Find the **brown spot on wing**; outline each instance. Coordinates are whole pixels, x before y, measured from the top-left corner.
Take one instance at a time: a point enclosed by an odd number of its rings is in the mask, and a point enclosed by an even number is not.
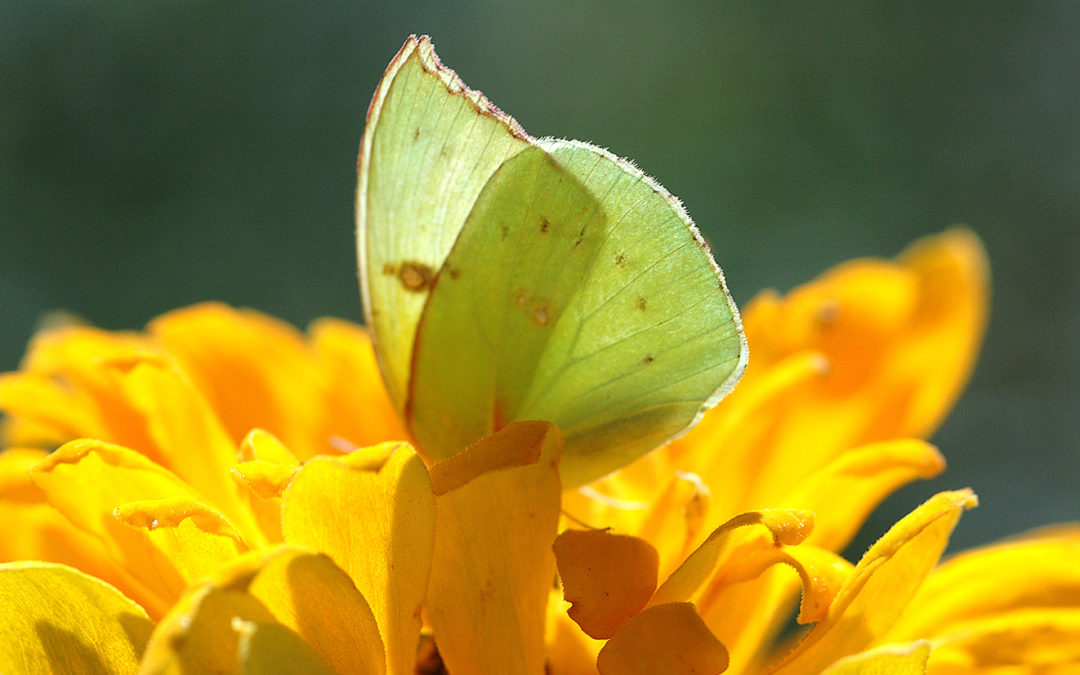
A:
[[[414,292],[421,292],[427,290],[432,284],[435,274],[431,267],[425,264],[413,261],[406,261],[396,268],[391,267],[395,272],[402,285],[406,290]],[[386,270],[386,266],[384,266],[384,274]]]
[[[551,318],[549,309],[545,303],[539,303],[533,310],[533,320],[541,327],[546,326],[550,319]]]

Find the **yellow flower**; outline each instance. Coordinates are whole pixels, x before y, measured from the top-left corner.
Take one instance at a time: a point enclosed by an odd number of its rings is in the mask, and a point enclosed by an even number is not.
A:
[[[541,421],[513,424],[447,461],[428,463],[410,447],[381,386],[366,332],[342,321],[320,320],[306,337],[264,315],[208,304],[173,312],[152,322],[143,334],[115,334],[75,325],[37,335],[20,371],[0,376],[0,407],[6,414],[0,477],[0,571],[0,672],[263,672],[480,673],[896,672],[1032,672],[1080,661],[1080,530],[1062,527],[936,564],[962,511],[975,503],[969,490],[938,494],[899,522],[854,566],[836,556],[877,503],[900,485],[942,471],[941,455],[923,441],[951,406],[971,367],[986,319],[985,259],[973,235],[959,229],[917,244],[897,261],[850,262],[784,298],[764,293],[744,313],[753,361],[737,391],[683,439],[580,491],[562,493],[558,474],[559,430]],[[815,624],[796,645],[776,642],[802,584],[799,622]]]

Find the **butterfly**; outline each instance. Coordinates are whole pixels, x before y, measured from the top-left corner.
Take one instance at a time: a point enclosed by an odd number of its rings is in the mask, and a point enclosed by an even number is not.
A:
[[[559,426],[565,444],[559,470],[565,487],[578,486],[602,476],[682,434],[734,387],[747,362],[747,347],[738,312],[709,249],[677,199],[628,161],[585,142],[534,138],[439,61],[429,38],[412,36],[389,65],[369,108],[358,161],[357,230],[360,278],[366,318],[388,393],[421,451],[433,460],[447,458],[515,420],[547,420]]]

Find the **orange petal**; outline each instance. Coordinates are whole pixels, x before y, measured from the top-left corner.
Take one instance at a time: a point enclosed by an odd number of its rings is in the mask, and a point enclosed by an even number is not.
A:
[[[960,227],[914,242],[899,257],[898,262],[917,276],[920,288],[920,301],[909,336],[904,342],[907,353],[894,362],[895,373],[911,367],[907,375],[917,374],[919,384],[908,401],[897,435],[927,436],[936,429],[953,404],[969,377],[979,351],[989,312],[989,264],[982,243],[972,231]]]
[[[331,449],[323,442],[314,443],[310,430],[317,426],[319,399],[322,384],[302,334],[286,323],[252,310],[237,310],[219,303],[203,303],[170,312],[154,320],[147,327],[149,333],[177,359],[205,399],[217,413],[232,440],[239,441],[251,428],[264,428],[279,438],[300,457],[305,459]]]
[[[1,564],[0,569],[0,604],[4,617],[0,624],[0,672],[9,673],[91,672],[124,674],[134,672],[153,626],[143,609],[108,584],[68,567],[35,561]]]
[[[610,638],[622,623],[643,608],[656,588],[659,559],[656,550],[644,540],[629,536],[612,534],[602,530],[575,531],[567,529],[557,537],[553,546],[559,575],[563,583],[565,599],[573,604],[568,613],[590,637]]]
[[[243,504],[228,471],[236,461],[236,445],[207,401],[177,365],[167,358],[144,354],[132,354],[104,362],[116,386],[137,416],[135,420],[140,423],[154,451],[153,456],[161,457],[161,462],[197,490],[216,507],[228,515],[238,529],[246,535],[259,532],[251,513]],[[130,446],[141,451],[141,446]]]
[[[867,551],[830,607],[829,615],[812,629],[799,645],[769,672],[786,674],[793,673],[818,672],[839,659],[862,650],[886,634],[939,558],[957,521],[964,510],[975,505],[976,499],[969,490],[938,494],[900,521]]]
[[[435,501],[427,471],[413,449],[405,443],[386,443],[339,457],[321,457],[310,460],[299,470],[285,494],[281,524],[286,542],[324,552],[349,575],[373,610],[386,648],[388,672],[409,674],[414,666],[421,624],[420,611],[427,589],[435,537]]]
[[[723,672],[728,667],[728,654],[724,646],[708,629],[691,603],[678,602],[652,606],[626,621],[600,652],[597,662],[597,667],[601,675],[653,675],[657,673],[672,675],[712,675]]]
[[[513,423],[460,453],[431,467],[432,485],[437,496],[438,524],[428,603],[428,617],[448,672],[477,674],[504,673],[540,674],[544,672],[544,613],[556,566],[552,549],[559,521],[561,488],[557,468],[562,441],[556,427],[544,422]]]
[[[35,372],[0,373],[0,409],[8,416],[4,423],[3,438],[7,445],[22,445],[44,447],[52,447],[76,437],[103,435],[102,429],[91,407],[80,394],[48,375]]]
[[[362,447],[388,441],[403,440],[409,438],[385,389],[368,332],[363,327],[340,320],[325,318],[316,321],[308,328],[317,361],[325,379],[326,393],[322,410],[326,436],[339,439],[347,445]]]

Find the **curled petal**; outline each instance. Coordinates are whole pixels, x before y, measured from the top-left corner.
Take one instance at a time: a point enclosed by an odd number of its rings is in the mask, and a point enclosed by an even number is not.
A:
[[[976,499],[969,490],[938,494],[900,521],[866,552],[828,610],[828,616],[811,630],[798,646],[768,672],[788,674],[793,673],[818,672],[842,657],[861,651],[886,634],[939,558],[957,521],[964,510],[975,505]]]
[[[712,532],[709,536],[657,590],[649,604],[652,605],[690,600],[712,577],[725,558],[738,543],[730,540],[737,529],[750,526],[763,526],[770,537],[752,544],[756,548],[767,548],[780,544],[796,545],[811,533],[813,525],[813,514],[806,511],[787,509],[767,509],[759,511],[749,512],[732,519]]]
[[[207,575],[246,551],[247,547],[224,516],[201,502],[181,497],[168,499],[135,501],[118,506],[114,511],[114,517],[133,531],[138,538],[138,545],[129,539],[128,554],[140,554],[153,570],[162,571],[169,570],[182,585],[173,589],[177,595],[184,586]]]

